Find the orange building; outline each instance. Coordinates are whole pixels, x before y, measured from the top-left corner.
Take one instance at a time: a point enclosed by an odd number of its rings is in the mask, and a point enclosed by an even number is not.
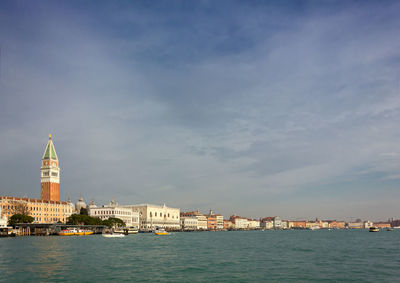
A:
[[[373,226],[380,228],[389,228],[391,227],[391,223],[387,222],[375,222],[374,221]]]
[[[72,208],[71,204],[67,202],[51,201],[38,199],[26,198],[21,198],[4,196],[0,196],[0,205],[2,208],[2,216],[5,216],[8,220],[12,215],[17,214],[23,214],[28,215],[34,218],[34,223],[54,223],[61,222],[65,223],[67,219],[72,213]]]
[[[305,230],[306,226],[306,221],[292,221],[293,228],[304,228]]]
[[[328,227],[331,228],[340,229],[344,229],[345,227],[346,226],[344,221],[329,220],[327,221],[328,223]]]

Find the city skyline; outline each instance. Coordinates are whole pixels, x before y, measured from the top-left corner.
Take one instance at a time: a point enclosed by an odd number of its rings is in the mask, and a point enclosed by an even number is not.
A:
[[[392,217],[399,218],[398,206],[400,178],[400,89],[400,52],[398,39],[400,3],[389,1],[384,3],[357,1],[320,3],[311,1],[287,2],[192,2],[117,3],[101,2],[95,4],[66,1],[54,3],[50,1],[29,2],[3,1],[0,5],[0,139],[1,195],[40,197],[40,161],[48,134],[52,133],[61,168],[61,200],[66,200],[69,194],[74,201],[82,194],[87,202],[106,203],[113,198],[120,203],[163,203],[186,210],[215,211],[224,215],[237,214],[255,218],[276,215],[289,219],[342,219],[385,220]]]

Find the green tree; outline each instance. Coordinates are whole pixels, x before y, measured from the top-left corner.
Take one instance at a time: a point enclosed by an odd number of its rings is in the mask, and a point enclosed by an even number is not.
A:
[[[103,225],[101,219],[95,217],[91,217],[87,215],[79,214],[74,214],[67,218],[67,224],[74,225]]]
[[[14,214],[14,215],[10,217],[8,224],[12,226],[14,226],[19,223],[32,223],[34,220],[34,218],[30,216],[22,214]]]
[[[103,225],[107,226],[111,228],[112,227],[125,227],[125,223],[121,219],[117,218],[109,218],[103,221]]]

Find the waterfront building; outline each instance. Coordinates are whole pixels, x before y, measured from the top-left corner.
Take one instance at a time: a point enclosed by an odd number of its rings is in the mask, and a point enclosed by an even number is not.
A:
[[[369,221],[364,221],[364,228],[367,229],[371,228],[373,225],[374,227],[373,223],[374,222],[372,222],[368,220]]]
[[[250,219],[249,217],[248,222],[248,229],[259,229],[260,227],[260,221],[255,219]]]
[[[67,219],[73,212],[71,207],[68,202],[52,201],[37,199],[0,196],[0,204],[3,210],[3,214],[8,220],[12,215],[17,214],[25,214],[34,217],[34,223],[55,223],[60,222],[65,223]]]
[[[50,134],[42,159],[41,166],[41,199],[29,198],[23,198],[8,196],[0,196],[0,205],[2,209],[3,216],[8,220],[13,214],[24,214],[32,216],[34,219],[34,223],[49,223],[66,222],[67,219],[73,212],[71,205],[67,202],[60,201],[60,173],[59,162],[51,136]]]
[[[348,222],[347,225],[348,228],[351,229],[360,229],[364,228],[364,226],[363,222]]]
[[[92,205],[89,211],[89,216],[94,217],[100,218],[101,220],[105,220],[111,218],[119,218],[124,222],[127,227],[139,228],[139,212],[135,211],[128,207],[118,206],[113,200],[110,204],[99,207]]]
[[[186,216],[180,217],[182,230],[190,231],[194,231],[198,229],[198,220],[196,217]]]
[[[374,223],[374,226],[380,228],[389,228],[391,227],[391,223],[389,222],[378,222]]]
[[[50,133],[48,142],[44,153],[42,158],[41,175],[41,199],[51,201],[60,201],[60,171],[58,159],[52,139]]]
[[[276,216],[272,217],[268,217],[262,218],[260,222],[261,222],[261,228],[266,229],[281,229],[281,224],[282,222],[280,217]],[[263,222],[265,223],[262,223]]]
[[[345,227],[346,226],[344,221],[330,220],[327,221],[329,226],[328,226],[329,228],[340,229],[344,229]]]
[[[305,229],[306,227],[306,221],[293,221],[293,225],[292,227],[296,229]]]
[[[157,205],[145,204],[140,204],[138,205],[123,205],[123,207],[130,208],[134,212],[138,212],[140,217],[139,222],[139,226],[141,230],[152,230],[156,227],[164,228],[171,230],[176,230],[180,229],[181,225],[180,218],[180,208],[175,208],[167,207],[165,204],[161,206]]]
[[[2,207],[0,204],[0,227],[6,227],[7,225],[7,219],[4,215],[3,217],[2,211]]]
[[[233,227],[233,223],[229,220],[224,219],[223,221],[223,225],[224,229],[232,229]]]
[[[234,229],[248,229],[249,225],[249,222],[247,218],[242,217],[234,215],[233,214],[230,218],[230,220],[233,224]]]
[[[219,230],[223,229],[223,221],[224,219],[222,215],[218,214],[214,214],[212,210],[211,209],[208,215],[206,215],[207,219],[207,226],[208,230]]]
[[[206,216],[202,214],[197,210],[196,211],[182,212],[180,213],[181,217],[194,217],[197,219],[198,223],[197,230],[207,230],[208,228],[208,221]]]
[[[273,229],[274,227],[274,221],[273,217],[264,217],[266,218],[262,218],[260,222],[260,225],[262,229]]]
[[[286,220],[282,220],[281,223],[281,229],[288,229],[288,222],[290,222]]]

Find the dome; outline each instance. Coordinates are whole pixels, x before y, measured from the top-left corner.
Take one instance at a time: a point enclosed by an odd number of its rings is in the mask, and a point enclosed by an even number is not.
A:
[[[87,206],[82,197],[83,196],[81,196],[78,201],[75,205],[75,207],[77,212],[80,213],[81,209],[81,208],[85,208],[85,210]]]

